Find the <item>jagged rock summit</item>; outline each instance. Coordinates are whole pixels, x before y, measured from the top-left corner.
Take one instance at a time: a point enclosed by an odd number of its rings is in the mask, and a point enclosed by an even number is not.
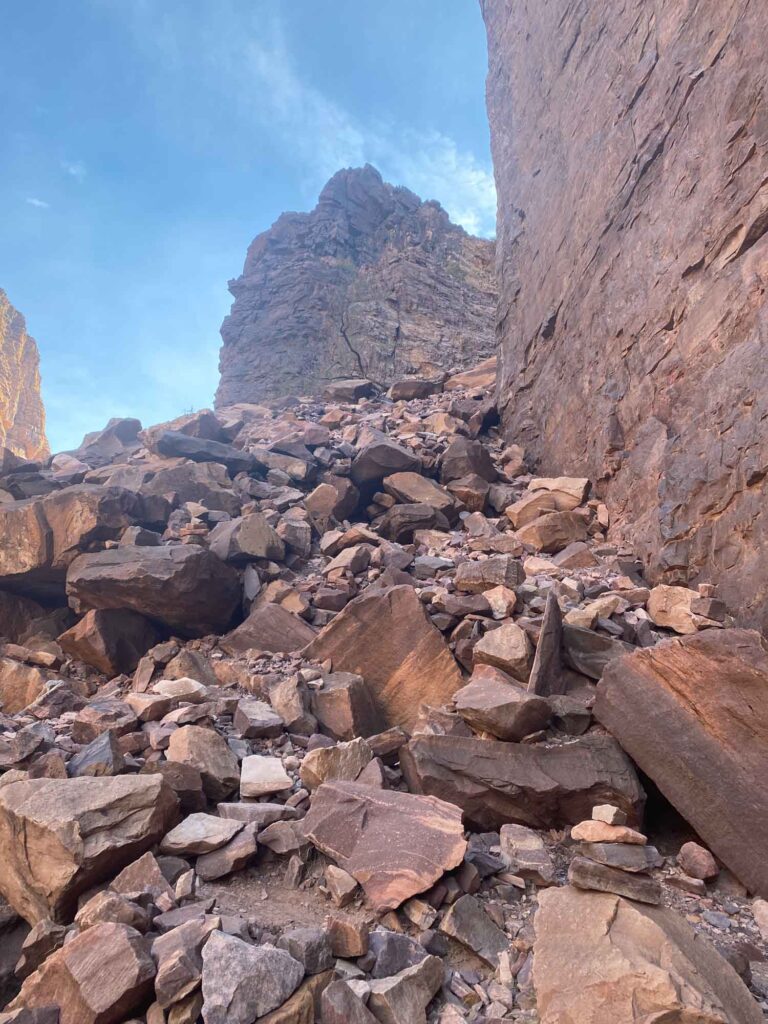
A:
[[[384,386],[409,373],[436,374],[455,364],[470,364],[493,354],[496,310],[493,242],[471,236],[453,223],[437,202],[422,202],[412,191],[385,183],[376,169],[370,166],[339,171],[326,185],[311,213],[285,213],[250,245],[243,274],[228,285],[236,300],[223,325],[217,407],[281,396],[319,393],[328,381],[346,378],[368,378]]]
[[[35,340],[28,335],[24,318],[11,304],[5,292],[0,288],[0,448],[7,448],[15,455],[32,460],[46,457],[49,453],[45,430],[45,415],[40,390],[39,355]]]

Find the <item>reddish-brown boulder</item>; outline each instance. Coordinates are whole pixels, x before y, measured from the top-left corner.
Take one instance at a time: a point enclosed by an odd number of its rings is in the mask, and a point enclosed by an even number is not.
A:
[[[121,776],[99,778],[37,779],[10,783],[0,789],[0,847],[5,852],[0,862],[0,893],[31,924],[47,917],[64,923],[72,918],[79,893],[110,876],[153,845],[174,822],[178,803],[159,775]]]
[[[119,1024],[140,1008],[152,995],[155,965],[139,932],[123,924],[100,923],[82,932],[48,958],[35,973],[26,979],[18,996],[10,1005],[8,1009],[59,1007],[59,1024]]]
[[[92,609],[79,622],[58,637],[58,643],[65,652],[111,677],[124,673],[132,673],[143,655],[161,639],[156,627],[143,616],[129,610],[102,610]]]
[[[354,673],[363,677],[378,710],[387,725],[409,727],[415,722],[420,702],[438,705],[445,703],[462,684],[461,672],[441,634],[431,623],[424,607],[412,587],[404,585],[365,593],[348,604],[305,650],[305,657],[319,661],[330,659],[334,670]]]
[[[230,624],[241,597],[241,588],[237,572],[209,551],[198,546],[177,544],[157,547],[128,546],[80,556],[70,566],[67,576],[67,592],[71,606],[79,613],[92,609],[129,609],[160,622],[187,637],[223,631]]]
[[[384,791],[352,782],[332,782],[321,785],[313,796],[311,807],[303,823],[306,835],[316,847],[333,859],[361,884],[376,913],[396,908],[406,899],[431,887],[445,873],[462,863],[466,846],[459,808],[437,799],[392,791]]]
[[[273,603],[264,603],[255,608],[243,623],[220,639],[220,647],[229,654],[233,655],[252,650],[286,653],[302,649],[316,637],[316,630],[303,620],[281,605]]]
[[[594,713],[716,855],[751,891],[768,897],[768,713],[768,643],[757,632],[732,629],[705,631],[697,635],[676,639],[624,656],[608,665],[599,684]]]
[[[630,760],[610,736],[588,735],[560,745],[506,743],[475,738],[424,735],[415,737],[400,751],[401,767],[412,792],[432,795],[461,807],[468,825],[481,830],[496,830],[506,823],[514,822],[536,828],[550,828],[577,823],[591,816],[592,806],[609,802],[625,810],[632,821],[641,820],[645,795]]]

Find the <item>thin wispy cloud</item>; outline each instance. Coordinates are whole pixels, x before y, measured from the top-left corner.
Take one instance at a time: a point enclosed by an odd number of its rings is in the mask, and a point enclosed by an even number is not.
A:
[[[49,203],[39,198],[35,197],[27,197],[25,200],[26,203],[36,208],[44,209],[48,209],[51,205]]]
[[[264,6],[245,15],[243,6],[222,1],[226,11],[217,6],[216,18],[194,20],[193,36],[180,39],[174,7],[166,8],[159,19],[154,5],[133,7],[134,29],[139,44],[153,49],[166,74],[175,74],[185,59],[194,59],[196,76],[203,76],[209,93],[218,97],[244,127],[250,124],[256,133],[266,133],[292,154],[292,159],[301,166],[308,201],[314,197],[330,176],[342,167],[373,163],[387,180],[409,187],[424,199],[436,199],[468,232],[489,236],[495,232],[496,206],[495,185],[491,166],[441,132],[397,123],[361,123],[352,113],[306,79],[295,64],[279,15],[267,14]],[[152,25],[143,22],[151,8]]]
[[[87,174],[87,170],[85,164],[81,161],[70,161],[62,160],[61,165],[66,174],[80,182],[84,180]]]

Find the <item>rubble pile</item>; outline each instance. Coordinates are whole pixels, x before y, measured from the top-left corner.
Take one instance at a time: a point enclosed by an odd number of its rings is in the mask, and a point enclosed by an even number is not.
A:
[[[115,420],[76,450],[37,464],[0,452],[0,989],[2,1024],[428,1024],[560,1024],[666,1020],[751,1024],[768,1008],[767,645],[759,634],[736,628],[713,587],[650,586],[634,553],[609,539],[610,514],[585,477],[539,477],[522,447],[506,443],[498,428],[492,360],[449,377],[397,380],[386,394],[366,380],[336,381],[320,396],[202,411],[143,431],[138,420]]]

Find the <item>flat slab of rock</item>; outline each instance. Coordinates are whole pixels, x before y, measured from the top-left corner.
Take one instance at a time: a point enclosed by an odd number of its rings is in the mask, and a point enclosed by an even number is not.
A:
[[[396,586],[388,589],[365,593],[348,604],[305,650],[305,658],[320,661],[331,659],[334,672],[341,671],[358,674],[363,677],[377,709],[387,726],[402,726],[407,729],[415,723],[420,702],[438,706],[448,701],[463,684],[460,669],[440,632],[432,624],[423,605],[411,586]]]
[[[54,953],[24,982],[20,994],[9,1005],[8,1010],[42,1008],[54,1006],[59,1008],[58,1024],[118,1024],[140,1009],[152,994],[155,965],[139,932],[123,924],[101,923],[87,929]]]
[[[768,894],[768,729],[768,643],[756,632],[745,629],[707,630],[694,636],[671,640],[620,659],[608,667],[598,688],[595,714],[679,812],[690,823],[710,850],[753,892],[765,898]]]
[[[330,857],[360,883],[376,912],[394,909],[407,899],[426,890],[446,872],[461,864],[466,848],[459,809],[438,799],[393,791],[384,791],[356,783],[334,782],[321,785],[313,796],[311,808],[303,822],[306,834],[315,846]]]
[[[184,636],[197,636],[222,632],[229,626],[241,597],[241,586],[237,572],[206,549],[193,545],[176,544],[153,547],[126,546],[79,556],[70,565],[67,575],[67,593],[71,605],[78,614],[93,609],[130,609],[171,628]]]
[[[160,849],[162,853],[183,856],[189,855],[194,856],[209,853],[225,845],[242,829],[243,823],[230,819],[221,818],[207,813],[195,813],[188,816],[162,839]]]
[[[284,791],[291,788],[292,780],[286,771],[280,758],[262,755],[251,755],[244,758],[241,765],[240,784],[240,794],[242,799],[253,799]]]
[[[168,830],[177,813],[177,801],[160,775],[124,775],[104,778],[39,779],[10,783],[0,788],[0,847],[4,852],[0,864],[0,892],[21,916],[33,924],[46,917],[65,923],[72,919],[79,894],[98,882],[112,876],[159,840]]]
[[[541,1024],[572,1024],[576,1021],[603,1024],[644,1020],[681,1020],[760,1024],[763,1014],[738,975],[702,934],[696,932],[675,910],[630,902],[615,895],[582,892],[568,886],[539,892],[539,907],[535,919],[533,975]]]
[[[400,751],[401,765],[411,792],[434,795],[461,808],[468,825],[483,831],[497,830],[505,823],[516,823],[542,829],[578,823],[590,815],[592,806],[608,802],[625,810],[631,820],[636,821],[642,816],[645,794],[630,760],[611,736],[588,735],[562,745],[526,745],[452,736],[416,736]]]
[[[641,874],[633,873],[583,857],[577,856],[571,861],[568,872],[568,879],[571,884],[581,889],[613,893],[638,901],[651,904],[661,904],[662,892],[660,882]]]

